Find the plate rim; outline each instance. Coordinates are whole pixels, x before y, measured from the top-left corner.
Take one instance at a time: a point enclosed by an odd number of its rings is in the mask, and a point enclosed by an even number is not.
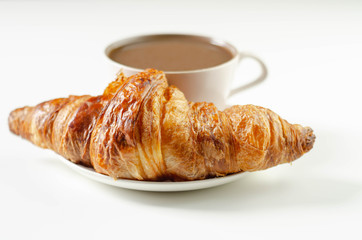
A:
[[[127,179],[114,179],[106,175],[97,172],[92,168],[84,166],[74,163],[59,155],[58,154],[58,158],[66,165],[75,171],[93,180],[109,185],[122,188],[145,191],[164,192],[188,191],[195,190],[204,189],[214,187],[226,184],[234,181],[246,175],[248,172],[241,172],[228,175],[227,176],[211,178],[199,180],[187,181],[174,182],[170,181],[143,181]]]

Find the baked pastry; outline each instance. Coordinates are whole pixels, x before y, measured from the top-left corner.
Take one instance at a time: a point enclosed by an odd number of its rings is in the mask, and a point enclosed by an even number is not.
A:
[[[196,103],[187,101],[183,93],[174,86],[169,86],[164,73],[153,69],[149,69],[127,78],[121,73],[105,90],[101,96],[72,96],[47,101],[32,107],[28,106],[11,111],[9,118],[9,127],[12,132],[43,148],[51,149],[74,163],[92,167],[98,172],[116,178],[159,181],[164,180],[195,180],[221,176],[238,172],[262,170],[297,159],[312,148],[315,138],[311,128],[289,123],[268,109],[252,105],[234,106],[220,112],[212,103],[200,102]]]

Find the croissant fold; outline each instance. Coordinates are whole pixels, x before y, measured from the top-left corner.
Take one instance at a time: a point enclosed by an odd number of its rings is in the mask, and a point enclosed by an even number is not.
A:
[[[183,93],[174,86],[169,86],[164,73],[153,69],[149,69],[128,78],[120,73],[115,81],[109,84],[101,96],[72,96],[47,101],[32,107],[22,107],[11,112],[9,118],[9,127],[12,132],[43,148],[51,149],[74,163],[92,167],[98,172],[116,178],[143,180],[195,180],[227,175],[243,171],[255,171],[265,169],[297,159],[312,148],[315,138],[311,128],[289,123],[268,109],[252,105],[234,106],[220,112],[212,103],[200,102],[196,103],[187,101]]]

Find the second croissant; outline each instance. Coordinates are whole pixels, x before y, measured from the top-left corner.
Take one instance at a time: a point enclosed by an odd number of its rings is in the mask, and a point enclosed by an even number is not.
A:
[[[127,78],[122,74],[106,88],[101,96],[70,96],[66,98],[60,98],[41,103],[33,107],[22,107],[11,112],[9,118],[9,127],[12,132],[30,141],[39,147],[51,149],[74,163],[92,167],[98,172],[116,178],[159,181],[166,180],[195,180],[228,175],[233,173],[262,170],[297,159],[313,147],[315,136],[311,128],[289,123],[268,109],[252,105],[236,106],[220,111],[211,103],[200,102],[196,103],[187,101],[183,93],[174,86],[169,86],[164,73],[153,69],[149,69]]]

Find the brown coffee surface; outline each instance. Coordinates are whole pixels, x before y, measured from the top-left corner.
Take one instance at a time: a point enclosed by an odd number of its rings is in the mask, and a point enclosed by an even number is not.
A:
[[[127,66],[141,69],[154,68],[165,71],[180,71],[201,69],[216,66],[230,60],[234,55],[226,48],[206,42],[189,39],[161,39],[138,43],[134,43],[117,48],[110,52],[109,57],[115,61]]]

